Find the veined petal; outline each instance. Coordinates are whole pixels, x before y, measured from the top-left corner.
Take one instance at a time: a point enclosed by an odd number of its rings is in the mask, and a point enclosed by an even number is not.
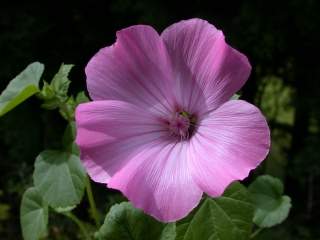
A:
[[[93,180],[102,183],[107,183],[111,176],[112,176],[124,166],[137,154],[146,148],[152,147],[155,144],[163,143],[167,136],[167,132],[163,130],[162,126],[159,122],[159,118],[146,110],[125,102],[119,101],[108,100],[104,101],[96,101],[79,105],[76,110],[76,116],[77,132],[76,143],[80,146],[81,158],[88,173]]]
[[[184,217],[198,204],[204,191],[213,196],[220,196],[231,181],[244,179],[266,156],[270,146],[270,133],[266,122],[259,110],[250,104],[243,101],[227,101],[244,84],[250,73],[251,67],[246,57],[225,43],[223,33],[207,22],[199,19],[193,19],[175,24],[166,29],[160,37],[154,29],[148,26],[138,25],[117,32],[117,40],[114,45],[102,49],[91,59],[86,68],[88,90],[94,102],[82,104],[76,110],[77,134],[76,141],[80,148],[82,161],[92,179],[98,182],[106,183],[108,187],[120,190],[133,204],[159,220],[167,222],[175,221]]]
[[[172,72],[166,48],[162,40],[157,32],[152,27],[143,25],[136,25],[117,32],[117,40],[114,45],[101,49],[90,61],[86,67],[87,85],[90,96],[94,100],[119,100],[129,102],[143,107],[156,106],[161,112],[165,109],[172,109],[173,94],[171,90]]]
[[[123,169],[113,176],[108,185],[108,187],[120,190],[135,206],[142,209],[147,213],[164,222],[171,222],[182,218],[188,214],[199,202],[203,193],[193,180],[187,156],[188,143],[184,142],[174,144],[173,143],[157,145],[151,148],[147,148],[133,159]]]
[[[244,101],[238,100],[233,100],[227,102],[210,114],[209,116],[202,120],[196,134],[191,140],[189,156],[192,163],[193,175],[194,179],[203,191],[214,197],[220,196],[228,185],[235,180],[241,180],[248,176],[249,172],[260,164],[265,159],[270,147],[270,132],[266,120],[259,110],[254,106]]]
[[[213,110],[217,108],[222,104],[231,98],[232,95],[241,88],[247,79],[251,71],[251,67],[246,56],[231,47],[225,42],[223,33],[208,22],[200,19],[193,19],[179,22],[168,27],[161,35],[166,45],[172,60],[174,72],[181,75],[181,68],[189,69],[191,78],[176,78],[176,84],[188,84],[184,88],[189,100],[193,102],[189,104],[197,104],[198,99],[204,94],[209,110]],[[185,68],[180,66],[185,64]],[[193,91],[195,85],[196,92]],[[181,83],[178,81],[184,81]]]

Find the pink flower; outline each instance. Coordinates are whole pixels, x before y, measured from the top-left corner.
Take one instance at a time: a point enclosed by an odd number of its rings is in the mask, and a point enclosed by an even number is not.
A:
[[[86,67],[87,87],[93,102],[82,104],[77,108],[76,119],[78,132],[76,141],[81,151],[81,158],[88,173],[94,181],[106,184],[109,188],[118,189],[138,208],[162,221],[169,222],[183,218],[198,204],[204,192],[213,197],[220,196],[231,182],[243,179],[264,160],[269,150],[270,138],[268,126],[264,117],[256,107],[242,100],[230,100],[233,94],[241,88],[250,74],[251,67],[246,56],[227,45],[222,32],[204,20],[192,19],[174,24],[166,29],[160,36],[152,27],[143,25],[132,26],[117,32],[117,40],[114,45],[101,49],[90,61]]]

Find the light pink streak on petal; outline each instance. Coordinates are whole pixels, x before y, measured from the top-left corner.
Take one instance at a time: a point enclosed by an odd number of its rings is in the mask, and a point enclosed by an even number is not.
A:
[[[120,190],[133,203],[135,207],[143,209],[147,213],[153,216],[160,221],[169,222],[173,222],[186,216],[199,202],[203,193],[193,181],[187,155],[188,142],[181,142],[176,144],[164,144],[151,148],[147,148],[133,159],[128,165],[112,177],[108,185],[108,187]]]
[[[96,101],[79,105],[76,110],[76,116],[77,132],[76,143],[79,145],[81,153],[80,157],[83,162],[86,169],[91,178],[96,182],[107,183],[110,178],[133,158],[137,154],[144,149],[150,147],[154,144],[162,143],[167,138],[167,132],[159,121],[159,118],[151,113],[132,104],[120,101],[107,100],[105,101]]]
[[[169,51],[174,66],[185,64],[191,73],[192,79],[180,79],[185,82],[179,84],[186,84],[185,89],[191,101],[190,105],[197,105],[198,99],[204,96],[207,100],[207,104],[210,110],[215,109],[225,102],[230,99],[232,95],[242,87],[246,81],[251,71],[251,67],[246,56],[226,44],[223,33],[208,22],[200,19],[193,19],[179,22],[168,27],[161,35]],[[179,71],[180,67],[175,67],[175,71]],[[201,90],[192,91],[194,88]]]
[[[87,78],[87,85],[90,95],[93,100],[119,100],[129,102],[143,107],[156,106],[159,111],[165,112],[173,108],[174,98],[172,91],[172,72],[167,50],[162,40],[157,32],[152,27],[143,25],[136,25],[117,32],[117,40],[114,45],[101,49],[90,61],[85,69]]]
[[[227,102],[213,112],[205,119],[201,122],[196,134],[191,141],[190,146],[189,156],[193,165],[193,175],[195,180],[199,185],[203,191],[214,197],[220,196],[228,185],[235,180],[241,180],[247,177],[250,171],[258,166],[265,158],[269,152],[270,144],[270,132],[266,120],[259,110],[254,106],[244,101],[237,100]]]

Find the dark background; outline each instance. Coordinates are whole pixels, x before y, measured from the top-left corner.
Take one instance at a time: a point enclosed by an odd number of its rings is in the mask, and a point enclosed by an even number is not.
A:
[[[50,80],[62,62],[76,64],[71,73],[71,91],[75,92],[85,89],[84,66],[98,49],[115,42],[115,32],[121,28],[140,23],[151,25],[160,32],[167,26],[180,20],[198,17],[205,19],[224,31],[227,41],[249,57],[253,70],[249,80],[243,89],[241,98],[258,105],[267,117],[272,131],[272,149],[268,158],[255,173],[267,173],[281,178],[285,184],[285,192],[292,197],[293,207],[288,220],[282,225],[271,230],[266,230],[258,239],[320,239],[320,205],[320,139],[319,54],[319,0],[289,1],[273,0],[220,1],[206,0],[202,1],[134,0],[70,2],[44,1],[40,2],[28,1],[21,3],[13,1],[1,1],[0,16],[0,92],[4,89],[8,82],[31,62],[40,61],[46,65],[44,79]],[[0,239],[20,239],[19,206],[23,191],[30,185],[34,159],[43,148],[54,148],[59,140],[66,123],[58,114],[40,109],[40,100],[33,97],[0,119],[0,207]],[[62,234],[51,239],[73,239],[72,234]],[[10,207],[7,213],[2,209]]]

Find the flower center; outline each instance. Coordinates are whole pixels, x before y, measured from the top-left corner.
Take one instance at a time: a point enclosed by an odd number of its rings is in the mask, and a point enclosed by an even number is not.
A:
[[[195,116],[185,111],[180,111],[175,113],[169,121],[168,123],[169,131],[172,135],[177,137],[181,140],[186,140],[190,138],[193,134],[195,129],[196,120]]]

